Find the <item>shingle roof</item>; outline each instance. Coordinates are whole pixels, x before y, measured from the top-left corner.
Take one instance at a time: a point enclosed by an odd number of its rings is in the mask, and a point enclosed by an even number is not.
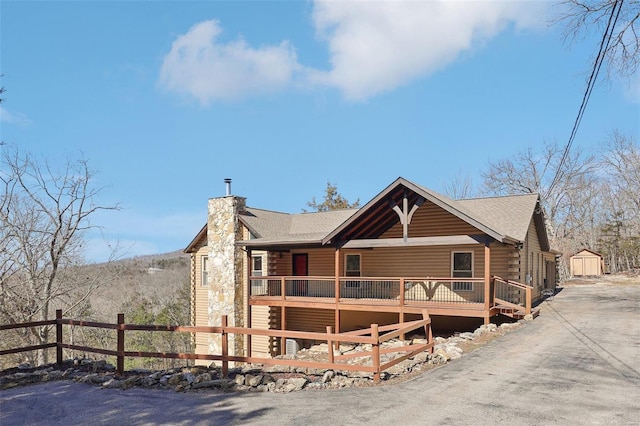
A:
[[[526,194],[521,195],[468,199],[458,200],[454,202],[471,211],[483,222],[503,235],[511,237],[519,241],[524,241],[534,212],[538,201],[538,194]]]
[[[455,200],[402,178],[399,178],[377,196],[360,209],[349,209],[321,212],[292,214],[248,207],[239,217],[252,233],[252,240],[239,242],[241,244],[251,246],[310,244],[318,244],[327,242],[359,218],[366,219],[363,215],[368,208],[379,207],[381,202],[400,187],[409,189],[426,198],[485,233],[501,241],[525,241],[530,223],[538,205],[538,194],[532,194]]]
[[[358,209],[347,209],[323,212],[291,214],[251,208],[247,208],[245,213],[241,214],[240,219],[249,229],[255,238],[250,241],[257,243],[282,243],[309,242],[319,243],[325,236],[355,213]]]

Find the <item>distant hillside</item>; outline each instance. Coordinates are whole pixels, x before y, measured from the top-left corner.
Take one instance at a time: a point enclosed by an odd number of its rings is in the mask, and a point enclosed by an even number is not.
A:
[[[107,278],[107,282],[96,291],[90,299],[92,315],[97,319],[113,322],[118,314],[122,312],[126,303],[140,299],[163,301],[173,298],[182,287],[188,285],[189,279],[189,255],[178,251],[163,254],[140,256],[118,260],[107,264],[101,264],[87,267],[100,269],[100,274]]]

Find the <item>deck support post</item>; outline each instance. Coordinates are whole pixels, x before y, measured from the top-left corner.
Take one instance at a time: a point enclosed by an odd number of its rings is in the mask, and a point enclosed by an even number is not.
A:
[[[286,307],[283,305],[281,308],[281,330],[284,331],[286,330]],[[282,336],[281,339],[280,351],[280,355],[285,355],[286,353],[286,337]]]
[[[400,303],[399,312],[399,322],[400,324],[404,323],[405,319],[404,307],[405,303],[405,278],[401,276],[399,283],[399,305]],[[404,333],[399,336],[400,340],[405,340],[405,335]]]
[[[491,277],[490,273],[491,255],[488,238],[485,243],[484,250],[484,309],[487,314],[490,310],[491,302]]]
[[[340,333],[340,312],[339,308],[340,294],[340,272],[341,251],[338,246],[335,251],[334,266],[335,286],[334,290],[335,294],[335,305],[334,324],[334,328],[336,333]],[[339,342],[334,342],[335,349],[339,349]]]

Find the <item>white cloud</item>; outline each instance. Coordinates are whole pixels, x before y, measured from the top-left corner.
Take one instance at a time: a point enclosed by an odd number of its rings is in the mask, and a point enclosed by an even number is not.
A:
[[[170,90],[191,95],[205,104],[213,100],[226,100],[238,98],[251,94],[268,92],[284,88],[292,81],[294,73],[299,66],[293,49],[286,40],[276,46],[267,46],[259,48],[249,47],[243,39],[222,44],[217,40],[222,31],[217,20],[210,20],[196,24],[185,34],[178,37],[173,43],[170,51],[165,57],[162,65],[160,79],[161,85]]]
[[[314,23],[319,35],[327,40],[332,68],[327,72],[316,74],[315,80],[341,89],[348,99],[359,100],[403,85],[416,78],[433,73],[451,63],[464,51],[495,36],[511,22],[520,27],[535,25],[537,19],[542,18],[541,9],[545,4],[504,1],[463,2],[453,1],[442,2],[428,1],[394,2],[390,1],[372,2],[360,2],[316,1],[313,16]]]
[[[193,96],[205,104],[213,100],[230,99],[287,88],[297,79],[311,84],[338,88],[349,100],[363,100],[382,92],[389,91],[447,66],[463,52],[487,41],[511,24],[519,28],[535,26],[544,22],[546,2],[494,1],[349,1],[315,0],[312,18],[318,37],[328,44],[330,65],[328,70],[315,70],[304,67],[298,63],[294,49],[286,40],[277,45],[252,48],[242,40],[222,44],[218,39],[222,31],[218,22],[214,20],[200,22],[175,40],[162,65],[160,83],[169,90]]]
[[[12,113],[0,106],[0,122],[5,122],[11,124],[15,124],[21,126],[26,126],[32,123],[30,119],[25,115],[21,113]]]

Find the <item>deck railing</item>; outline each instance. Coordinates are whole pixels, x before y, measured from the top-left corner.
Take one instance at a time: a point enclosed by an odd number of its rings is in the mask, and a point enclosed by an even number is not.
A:
[[[415,279],[404,279],[405,291],[404,300],[414,302],[432,302],[461,304],[478,303],[484,303],[484,293],[485,284],[483,278],[439,278]]]
[[[472,304],[485,303],[485,284],[483,278],[456,278],[452,277],[438,278],[358,277],[339,277],[337,288],[335,277],[320,277],[280,276],[259,277],[251,276],[250,296],[256,297],[265,296],[273,296],[282,298],[295,297],[326,298],[344,300],[399,301],[403,303],[433,302],[451,304]]]
[[[521,283],[509,280],[505,280],[499,277],[493,277],[494,287],[494,303],[497,305],[501,305],[525,311],[525,314],[530,314],[532,310],[532,287]]]

